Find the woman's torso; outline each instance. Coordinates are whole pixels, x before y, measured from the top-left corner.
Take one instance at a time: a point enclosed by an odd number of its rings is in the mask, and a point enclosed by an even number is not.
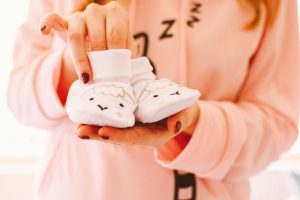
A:
[[[150,1],[142,0],[133,0],[130,7],[130,23],[132,32],[140,47],[140,55],[148,56],[154,65],[158,76],[170,79],[201,91],[203,99],[235,101],[247,75],[249,60],[256,50],[262,34],[263,22],[253,31],[245,31],[241,28],[251,19],[251,15],[246,11],[234,0],[195,0],[191,1],[157,0]],[[161,200],[174,199],[176,190],[180,190],[179,199],[191,198],[192,187],[178,188],[178,180],[172,170],[161,167],[156,161],[152,149],[116,146],[95,141],[86,141],[78,139],[73,132],[75,126],[69,121],[65,121],[60,128],[52,131],[42,169],[42,174],[39,178],[37,190],[40,199],[68,199],[77,200],[84,199],[100,199]],[[226,182],[201,179],[199,176],[196,180],[196,199],[248,199],[248,182],[234,184]],[[61,1],[56,0],[54,4],[58,12],[65,15],[69,11],[77,7],[80,1],[71,0]]]

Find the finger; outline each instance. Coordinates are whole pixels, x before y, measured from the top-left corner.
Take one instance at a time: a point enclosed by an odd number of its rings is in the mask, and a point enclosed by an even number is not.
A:
[[[68,30],[67,38],[69,47],[70,54],[77,73],[79,78],[80,78],[83,83],[88,83],[91,79],[92,81],[92,73],[85,48],[85,44],[86,30],[85,23],[80,13],[76,13],[69,19]]]
[[[139,49],[138,45],[131,34],[128,34],[127,43],[127,47],[132,53],[132,58],[136,58],[138,57]]]
[[[197,103],[194,104],[188,108],[169,117],[168,120],[167,126],[169,131],[173,133],[177,134],[181,132],[186,130],[192,123],[192,122],[196,120],[195,117],[196,115],[197,117],[197,112],[199,112],[199,108]]]
[[[99,126],[98,128],[98,126],[90,125],[83,125],[79,127],[76,131],[77,136],[81,138],[82,139],[97,139],[99,138],[98,133]]]
[[[150,146],[155,147],[161,144],[166,142],[173,134],[168,131],[165,127],[160,126],[156,124],[153,124],[149,125],[137,125],[131,128],[121,129],[110,127],[104,127],[98,131],[99,136],[108,140],[112,143],[140,146]]]
[[[61,38],[65,40],[66,40],[66,36],[68,25],[67,21],[58,15],[54,13],[49,13],[45,15],[44,15],[41,20],[40,23],[40,30],[43,35],[48,35],[51,31],[52,30],[56,31]]]
[[[83,126],[86,126],[88,124],[77,124],[75,128],[75,130],[76,130]]]
[[[106,34],[107,48],[110,49],[123,49],[127,47],[127,39],[129,30],[128,18],[127,14],[119,3],[113,2],[109,2],[111,3],[107,4],[108,9],[106,11],[107,15],[106,20]]]
[[[86,8],[85,12],[86,12],[85,18],[87,26],[87,30],[89,39],[90,46],[92,51],[96,51],[105,50],[107,49],[106,42],[106,35],[105,14],[105,10],[100,6],[96,4],[91,4]]]

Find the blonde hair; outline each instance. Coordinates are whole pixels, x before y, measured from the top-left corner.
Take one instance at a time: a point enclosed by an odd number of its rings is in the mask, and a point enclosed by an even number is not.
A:
[[[266,7],[268,16],[267,16],[269,24],[269,26],[273,24],[276,18],[280,4],[280,0],[237,0],[241,6],[242,6],[251,10],[254,14],[254,16],[251,21],[244,26],[245,30],[250,30],[256,28],[261,18],[262,8],[263,4]],[[114,0],[86,0],[85,4],[81,6],[78,10],[83,11],[86,7],[88,4],[93,3],[105,4],[109,2]]]
[[[279,9],[280,4],[280,0],[237,0],[240,4],[242,6],[251,9],[254,14],[254,16],[250,22],[246,24],[244,28],[248,30],[254,29],[258,24],[261,18],[262,8],[264,5],[265,7],[267,12],[267,16],[268,24],[271,25],[274,23]]]
[[[83,5],[82,5],[75,11],[84,11],[87,6],[92,3],[98,3],[98,1],[92,0],[86,0]]]

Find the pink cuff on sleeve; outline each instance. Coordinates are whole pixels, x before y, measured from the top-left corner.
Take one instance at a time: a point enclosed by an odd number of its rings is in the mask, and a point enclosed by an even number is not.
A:
[[[158,163],[164,167],[169,168],[183,170],[185,170],[194,167],[191,165],[195,165],[191,162],[193,161],[195,156],[193,155],[197,154],[196,157],[200,156],[197,152],[202,150],[204,146],[199,144],[203,143],[203,134],[201,134],[203,127],[208,119],[205,118],[208,116],[203,115],[204,110],[202,109],[206,109],[201,107],[201,121],[200,123],[200,118],[194,133],[189,142],[181,152],[175,159],[171,160],[169,160],[174,149],[177,149],[174,144],[169,144],[165,149],[164,147],[162,151],[155,149],[154,151],[155,157]],[[197,164],[198,166],[198,162],[197,160]],[[205,149],[205,144],[204,147]]]
[[[61,102],[59,97],[57,93],[57,88],[59,81],[61,70],[62,63],[62,59],[64,52],[65,47],[64,46],[54,50],[51,54],[47,54],[47,57],[41,61],[42,63],[37,72],[36,89],[38,101],[40,107],[42,112],[44,112],[45,116],[49,119],[56,119],[65,117],[66,115],[65,109]]]
[[[228,144],[234,138],[227,139],[226,130],[220,130],[225,126],[226,120],[221,120],[219,119],[224,119],[224,114],[218,106],[211,102],[198,101],[201,113],[200,118],[194,133],[189,142],[173,160],[168,159],[172,157],[170,152],[177,148],[174,146],[167,148],[171,151],[167,151],[164,147],[162,151],[155,149],[154,151],[155,159],[163,167],[185,171],[197,174],[199,176],[219,179],[225,174],[223,174],[233,161],[233,157],[227,156]],[[229,146],[229,153],[232,149]],[[219,120],[216,124],[216,119]],[[224,157],[228,160],[223,160]],[[209,130],[215,130],[212,132]]]

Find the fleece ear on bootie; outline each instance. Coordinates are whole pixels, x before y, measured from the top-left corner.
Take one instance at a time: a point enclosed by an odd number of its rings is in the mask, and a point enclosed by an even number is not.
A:
[[[66,111],[70,119],[76,123],[89,124],[101,126],[108,126],[120,128],[132,127],[135,122],[134,111],[136,108],[136,103],[133,91],[130,84],[131,72],[131,54],[129,50],[123,49],[112,49],[114,50],[96,51],[88,52],[89,61],[92,68],[94,80],[89,84],[84,84],[78,80],[73,83],[70,88],[69,91],[66,104]]]
[[[137,120],[144,123],[152,123],[161,120],[189,107],[199,99],[200,93],[198,90],[191,89],[177,84],[169,80],[165,79],[156,79],[156,76],[152,73],[153,68],[149,61],[146,57],[141,57],[136,59],[132,59],[131,65],[132,67],[132,75],[131,84],[133,88],[138,106],[135,112],[136,121]]]

